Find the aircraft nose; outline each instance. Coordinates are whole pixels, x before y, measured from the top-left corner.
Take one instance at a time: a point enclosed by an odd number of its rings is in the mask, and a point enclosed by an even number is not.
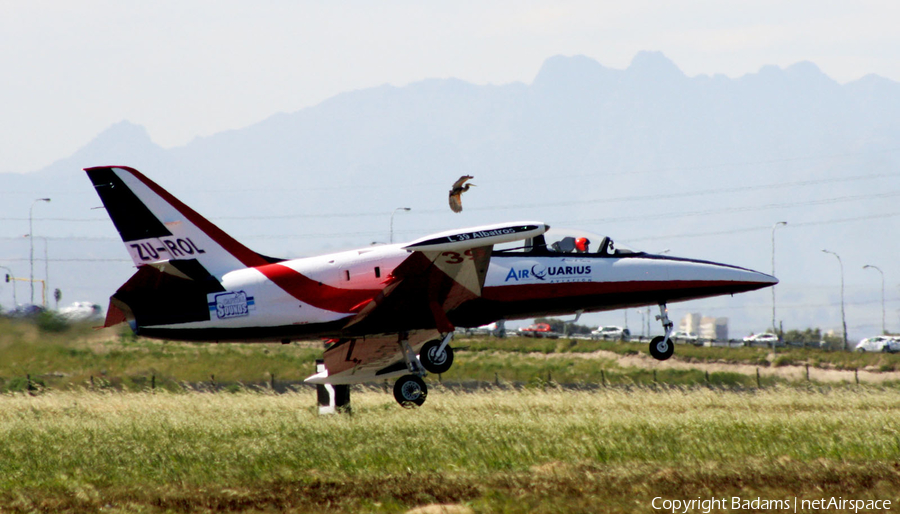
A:
[[[749,269],[720,263],[677,258],[672,258],[669,262],[669,279],[678,281],[691,282],[704,287],[712,287],[728,293],[744,292],[773,286],[778,283],[778,279],[774,276]]]
[[[780,281],[777,278],[771,275],[753,270],[724,264],[714,263],[708,264],[714,268],[713,274],[716,275],[716,280],[731,282],[735,288],[735,292],[742,291],[749,291],[774,286]]]

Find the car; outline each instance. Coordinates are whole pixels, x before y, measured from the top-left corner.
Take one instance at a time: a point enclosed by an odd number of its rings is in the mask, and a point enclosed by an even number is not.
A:
[[[744,345],[747,346],[785,346],[784,345],[775,334],[769,333],[761,333],[759,334],[751,335],[743,338]]]
[[[599,327],[591,332],[591,339],[616,340],[621,340],[626,341],[630,340],[630,331],[629,329],[616,326],[607,326],[603,327]]]
[[[675,331],[671,336],[670,339],[677,343],[699,344],[699,338],[697,334],[690,332]]]
[[[559,334],[553,331],[548,323],[537,323],[526,327],[519,328],[517,331],[520,335],[527,337],[544,338],[548,338],[555,339],[559,337]]]
[[[98,320],[102,318],[102,306],[90,302],[75,302],[69,306],[59,309],[59,315],[69,321],[79,321]]]
[[[900,351],[900,340],[895,336],[876,336],[861,340],[855,347],[855,351],[860,352],[891,352],[891,353]]]

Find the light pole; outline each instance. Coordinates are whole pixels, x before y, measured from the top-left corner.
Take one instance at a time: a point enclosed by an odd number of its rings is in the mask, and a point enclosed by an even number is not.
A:
[[[885,335],[887,334],[885,322],[885,311],[884,288],[885,284],[883,271],[876,266],[872,265],[864,265],[862,269],[867,269],[869,268],[877,270],[881,275],[882,286],[881,289],[882,316],[882,334]]]
[[[34,286],[33,263],[33,231],[32,227],[33,211],[34,205],[39,202],[50,202],[51,198],[41,198],[33,200],[29,210],[29,232],[30,254],[29,263],[30,261],[30,304],[34,305]]]
[[[846,351],[848,348],[847,332],[845,315],[844,300],[844,277],[842,261],[839,255],[826,249],[821,250],[825,253],[832,254],[838,259],[840,267],[841,273],[841,313],[842,317],[843,339],[843,349]]]
[[[390,234],[389,243],[392,244],[393,242],[393,223],[394,215],[395,215],[397,211],[401,210],[405,211],[409,211],[412,209],[408,207],[398,207],[392,212],[390,220]]]
[[[772,228],[771,235],[772,263],[772,276],[775,277],[775,231],[777,227],[786,225],[788,223],[784,221],[779,221],[774,224]],[[776,305],[775,288],[774,285],[771,289],[772,293],[772,323],[773,333],[780,338],[776,325]],[[773,349],[774,347],[774,341],[773,343]]]
[[[18,304],[16,294],[16,281],[12,271],[10,268],[4,266],[0,266],[0,268],[5,269],[9,278],[8,282],[12,282],[13,288],[13,296],[14,302],[13,309],[17,308]]]

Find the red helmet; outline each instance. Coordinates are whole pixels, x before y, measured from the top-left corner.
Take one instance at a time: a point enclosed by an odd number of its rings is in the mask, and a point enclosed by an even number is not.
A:
[[[587,238],[581,237],[576,239],[575,244],[576,249],[580,252],[587,252],[590,242]]]

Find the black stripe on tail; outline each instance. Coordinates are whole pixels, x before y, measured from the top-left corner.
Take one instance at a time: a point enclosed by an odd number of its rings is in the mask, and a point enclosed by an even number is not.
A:
[[[93,168],[86,171],[121,237],[125,242],[150,238],[156,238],[173,235],[165,226],[124,183],[111,168]]]

